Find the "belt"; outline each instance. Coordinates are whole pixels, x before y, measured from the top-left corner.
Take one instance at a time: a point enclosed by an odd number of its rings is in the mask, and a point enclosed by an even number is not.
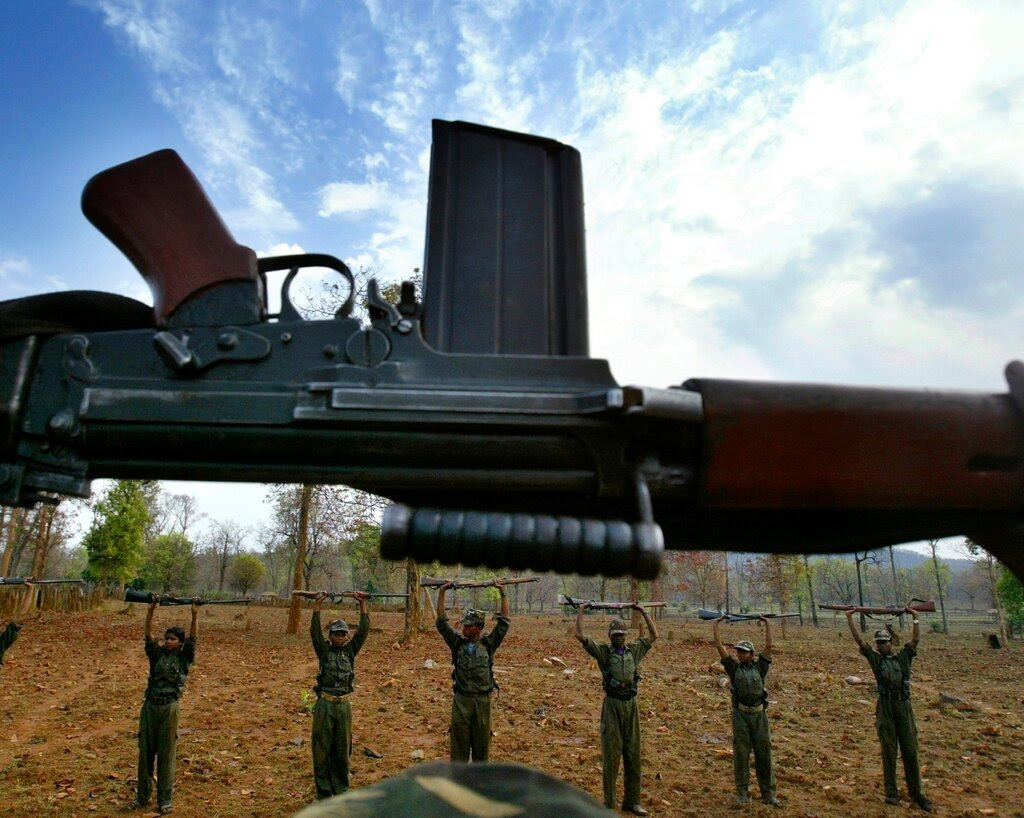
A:
[[[157,706],[164,706],[173,702],[177,701],[179,697],[176,695],[159,696],[151,695],[146,697],[146,701]]]
[[[757,713],[761,712],[765,709],[763,705],[753,706],[748,706],[743,704],[739,702],[736,702],[735,707],[742,712],[749,713]]]
[[[456,689],[455,691],[458,695],[470,697],[487,697],[491,695],[491,691],[483,692],[466,692],[460,691]]]
[[[335,695],[321,692],[318,696],[323,699],[330,702],[341,702],[346,700],[349,694]]]

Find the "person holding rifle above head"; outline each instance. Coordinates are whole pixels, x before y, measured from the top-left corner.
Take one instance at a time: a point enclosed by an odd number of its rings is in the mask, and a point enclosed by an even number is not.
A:
[[[648,814],[640,803],[642,762],[640,724],[636,698],[639,679],[638,666],[657,638],[657,631],[654,621],[643,607],[634,602],[629,609],[638,611],[642,614],[650,635],[626,645],[628,626],[624,620],[616,619],[609,624],[609,644],[599,644],[583,634],[583,616],[590,603],[578,605],[574,635],[588,653],[596,660],[602,675],[605,694],[600,723],[602,750],[604,805],[610,809],[614,807],[616,782],[621,758],[624,771],[624,791],[623,810],[641,816]]]
[[[354,687],[354,671],[355,659],[369,634],[370,624],[365,592],[353,592],[350,596],[358,600],[360,617],[356,632],[350,636],[349,627],[343,619],[335,619],[328,625],[328,638],[324,638],[320,617],[323,601],[329,597],[325,591],[316,595],[310,627],[312,644],[319,662],[319,669],[314,690],[317,695],[313,716],[312,745],[316,797],[322,800],[349,790],[350,759],[352,740],[352,721],[349,697]]]
[[[35,600],[35,587],[31,581],[27,579],[23,583],[26,589],[18,611],[12,620],[0,634],[0,667],[2,667],[4,655],[18,637],[24,622],[28,617]]]
[[[732,700],[733,754],[734,777],[738,804],[749,804],[750,755],[753,751],[757,779],[762,800],[766,805],[781,806],[776,794],[776,781],[773,769],[770,730],[766,712],[768,698],[764,680],[771,666],[772,638],[770,620],[763,615],[757,617],[765,626],[765,648],[754,660],[754,644],[747,640],[740,640],[734,646],[736,657],[731,656],[720,640],[719,627],[721,622],[729,618],[725,615],[713,621],[713,638],[723,666],[730,679]]]
[[[149,662],[149,674],[144,702],[140,714],[138,738],[139,747],[136,807],[146,807],[151,797],[155,760],[156,768],[158,810],[162,815],[172,812],[172,789],[175,777],[177,732],[179,716],[179,700],[195,655],[201,599],[194,598],[191,605],[191,626],[187,639],[183,628],[175,626],[166,629],[163,642],[158,642],[153,633],[153,617],[160,600],[154,597],[150,601],[145,624],[145,652]]]
[[[485,619],[484,611],[469,608],[461,620],[462,634],[458,634],[448,621],[445,600],[446,591],[456,585],[451,580],[439,587],[437,606],[438,617],[436,627],[451,651],[452,663],[453,697],[450,724],[450,761],[455,762],[483,762],[488,760],[491,734],[491,692],[497,687],[493,671],[493,657],[506,635],[510,626],[508,598],[502,580],[494,580],[493,585],[500,593],[501,609],[495,626],[487,635],[482,635]]]
[[[875,712],[876,729],[881,746],[886,805],[900,805],[896,768],[897,753],[902,754],[909,798],[926,812],[932,812],[932,804],[924,795],[918,755],[917,729],[910,698],[911,667],[919,641],[919,623],[916,612],[909,606],[903,610],[912,618],[912,636],[898,653],[893,653],[892,635],[889,628],[874,631],[874,650],[865,642],[853,620],[854,610],[846,610],[848,626],[861,652],[867,659],[876,680],[878,697]]]

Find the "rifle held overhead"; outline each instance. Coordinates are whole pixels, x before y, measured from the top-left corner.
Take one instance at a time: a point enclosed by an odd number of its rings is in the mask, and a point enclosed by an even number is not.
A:
[[[897,606],[879,607],[838,604],[819,604],[818,609],[860,613],[881,616],[897,616],[905,613],[908,608],[915,612],[936,612],[936,606],[934,601],[912,600],[907,606]]]
[[[0,586],[7,585],[23,585],[29,582],[35,585],[84,585],[85,581],[81,579],[37,579],[33,577],[0,577]]]
[[[620,610],[634,607],[634,603],[630,602],[609,602],[588,600],[580,598],[576,598],[566,595],[559,595],[559,600],[558,604],[570,606],[574,608],[585,606],[591,609],[600,610]],[[646,608],[651,608],[666,607],[666,602],[638,602],[637,605]]]
[[[253,600],[247,597],[231,599],[215,599],[211,600],[200,597],[177,597],[169,595],[162,595],[147,591],[125,588],[124,601],[130,603],[137,603],[150,604],[156,601],[161,607],[168,606],[190,606],[194,603],[200,605],[227,605],[250,604]]]
[[[336,592],[330,591],[315,591],[293,590],[290,595],[310,599],[315,599],[322,593],[330,600],[334,603],[340,602],[344,599],[357,598],[360,594],[364,594],[367,599],[396,598],[408,598],[409,593],[374,593],[351,591]]]
[[[727,614],[721,611],[715,611],[707,609],[698,609],[698,617],[702,620],[714,620],[725,616],[728,622],[755,620],[759,620],[761,616],[770,619],[776,619],[802,617],[800,613],[772,613],[756,614],[752,613],[742,614]]]
[[[452,589],[497,587],[495,583],[499,582],[505,585],[510,585],[539,582],[540,578],[536,577],[493,578],[489,579],[451,579],[428,577],[422,577],[420,583],[420,587],[432,587],[437,588],[452,582]]]

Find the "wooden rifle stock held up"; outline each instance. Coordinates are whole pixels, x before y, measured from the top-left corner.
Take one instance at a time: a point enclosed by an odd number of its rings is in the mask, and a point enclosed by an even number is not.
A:
[[[496,582],[508,585],[536,582],[540,581],[540,577],[522,577],[479,580],[466,580],[425,577],[420,580],[420,587],[440,587],[451,582],[453,589],[466,588],[473,588],[496,587]]]
[[[559,604],[566,605],[576,608],[583,606],[588,606],[592,609],[620,610],[625,609],[632,608],[634,603],[630,602],[611,602],[593,601],[580,598],[576,598],[566,595],[559,595]],[[665,602],[642,602],[637,603],[640,607],[649,608],[654,608],[667,606]]]
[[[150,604],[155,601],[161,606],[190,606],[195,603],[201,605],[221,605],[250,604],[253,600],[247,597],[234,599],[220,600],[207,600],[200,597],[181,598],[168,595],[161,595],[150,592],[129,588],[125,589],[124,602]]]
[[[897,616],[905,613],[907,608],[915,612],[936,612],[935,601],[913,600],[909,605],[901,607],[894,606],[884,607],[877,607],[834,604],[819,604],[819,609],[859,613],[875,615],[886,615]]]

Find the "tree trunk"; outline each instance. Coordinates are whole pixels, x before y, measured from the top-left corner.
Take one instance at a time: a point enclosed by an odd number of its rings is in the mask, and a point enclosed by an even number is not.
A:
[[[297,549],[294,567],[292,590],[302,590],[304,583],[304,567],[308,538],[308,522],[312,492],[312,486],[304,483],[301,494],[297,538]],[[292,595],[291,599],[286,634],[297,634],[300,615],[300,597]]]
[[[13,508],[7,511],[7,515],[5,534],[5,545],[2,557],[0,557],[0,576],[9,576],[11,571],[11,564],[14,553],[15,532],[18,524],[18,520],[23,517],[25,509]]]
[[[815,628],[819,627],[816,604],[815,601],[811,573],[808,556],[805,554],[803,558],[805,569],[805,575],[809,597],[809,603],[811,614],[813,624]]]
[[[996,609],[999,629],[1004,644],[1008,643],[1008,634],[1005,622],[1005,617],[1002,605],[997,589],[997,584],[994,567],[994,559],[990,552],[985,551],[987,566],[995,608]]]
[[[404,627],[403,635],[400,641],[401,645],[410,645],[414,640],[417,634],[420,620],[420,607],[419,588],[420,574],[418,565],[414,559],[406,558],[406,591],[408,595],[405,608]]]
[[[729,569],[728,552],[723,552],[724,560],[725,582],[725,601],[724,612],[727,614],[731,612],[730,607],[730,590]]]
[[[942,619],[942,628],[944,634],[948,634],[948,623],[944,605],[944,596],[941,581],[941,577],[937,555],[936,541],[932,539],[929,543],[932,551],[933,563]]]
[[[39,525],[37,532],[30,575],[42,579],[45,575],[47,558],[50,545],[50,534],[53,518],[56,510],[56,506],[45,506],[38,509]]]
[[[894,596],[894,603],[898,603],[903,597],[900,590],[897,572],[895,567],[894,552],[894,547],[890,545],[888,548],[889,552]]]
[[[868,556],[866,551],[864,558],[860,558],[855,552],[855,560],[858,590],[858,605],[864,607],[864,601],[861,564]],[[862,633],[866,631],[867,627],[865,614],[861,613],[859,616],[860,622],[860,629]]]

